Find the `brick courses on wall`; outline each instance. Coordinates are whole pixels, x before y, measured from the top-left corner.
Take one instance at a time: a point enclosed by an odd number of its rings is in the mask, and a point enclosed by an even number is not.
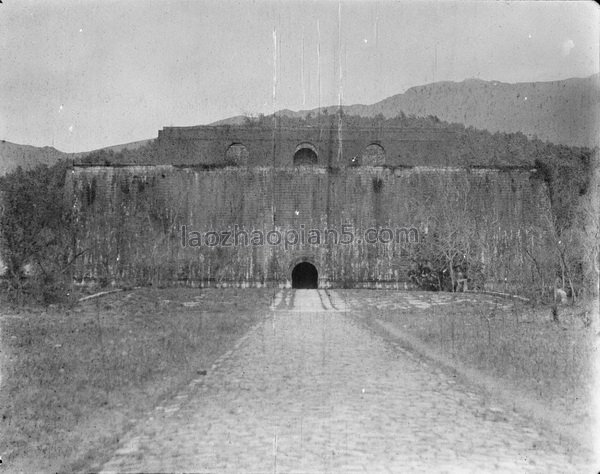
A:
[[[181,282],[192,285],[289,285],[293,265],[306,260],[317,266],[320,286],[405,287],[411,263],[407,256],[407,244],[398,242],[371,244],[359,241],[365,228],[416,228],[423,231],[428,222],[422,204],[444,207],[447,196],[439,191],[449,185],[465,194],[469,212],[485,241],[480,258],[495,272],[490,276],[499,281],[517,268],[526,267],[520,245],[537,230],[540,206],[546,198],[545,186],[526,169],[467,169],[443,167],[444,134],[428,140],[390,130],[362,130],[339,141],[333,130],[274,130],[229,129],[225,127],[164,129],[159,135],[160,162],[134,166],[75,166],[71,173],[74,202],[81,226],[77,242],[78,251],[88,249],[76,266],[76,277],[115,280],[136,284]],[[343,224],[356,230],[353,244],[284,245],[182,246],[181,229],[200,232],[238,230],[290,231],[335,229],[341,234]],[[400,161],[403,153],[415,143],[432,148],[432,166],[411,167]],[[318,166],[293,167],[293,154],[303,141],[313,144],[318,154]],[[229,153],[230,163],[225,160],[231,143],[245,146]],[[382,147],[384,157],[379,149],[364,149],[373,143]]]
[[[324,124],[320,127],[301,127],[227,126],[169,127],[160,130],[158,135],[159,153],[154,164],[195,165],[222,165],[230,145],[243,144],[248,153],[246,164],[250,166],[269,166],[282,167],[289,166],[299,144],[306,143],[312,145],[317,153],[318,165],[326,167],[342,167],[354,164],[376,164],[365,151],[369,145],[379,145],[385,154],[385,163],[391,166],[406,166],[421,165],[414,158],[426,154],[428,165],[446,166],[452,163],[448,151],[460,137],[458,133],[443,129],[429,128],[372,127],[366,128],[346,126],[339,128]],[[369,163],[360,163],[362,157]]]

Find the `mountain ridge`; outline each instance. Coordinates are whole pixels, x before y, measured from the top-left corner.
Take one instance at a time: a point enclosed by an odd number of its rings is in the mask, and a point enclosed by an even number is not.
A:
[[[61,159],[65,159],[73,156],[72,154],[66,153],[50,146],[38,147],[30,145],[17,144],[4,140],[0,140],[0,177],[20,166],[24,168],[30,168],[40,164],[52,165]]]
[[[599,145],[598,127],[600,123],[600,73],[582,78],[575,77],[560,80],[510,83],[469,78],[459,82],[451,81],[440,81],[411,87],[402,93],[393,95],[373,104],[356,104],[341,106],[345,114],[371,117],[381,114],[387,118],[393,118],[401,113],[418,116],[437,116],[440,120],[451,123],[459,123],[492,132],[521,133],[529,137],[564,145],[593,147]],[[0,177],[20,165],[26,168],[42,163],[50,165],[61,159],[74,159],[102,150],[117,152],[136,149],[147,145],[153,138],[109,146],[88,152],[66,153],[49,146],[37,147],[30,145],[21,145],[4,140],[0,140]],[[320,108],[295,111],[283,109],[276,114],[291,117],[305,117],[309,114],[336,113],[339,106],[325,106]],[[214,122],[208,125],[237,125],[245,123],[247,116],[239,115]]]
[[[412,87],[402,93],[393,95],[371,105],[357,104],[341,106],[345,114],[371,117],[381,113],[387,118],[395,117],[402,112],[408,115],[424,116],[433,115],[446,122],[459,123],[492,132],[522,133],[531,138],[536,137],[544,141],[571,146],[585,146],[592,147],[598,145],[598,126],[600,122],[600,73],[582,78],[574,77],[560,80],[510,83],[471,78],[459,82],[451,81],[440,81]],[[291,111],[287,109],[279,110],[277,114],[292,117],[306,117],[309,113],[313,115],[320,112],[335,113],[339,106],[325,106],[320,108]],[[210,125],[244,124],[245,116],[235,116],[215,122]]]
[[[40,164],[52,165],[62,159],[77,159],[102,150],[111,151],[117,153],[126,150],[133,150],[143,147],[153,140],[153,139],[140,140],[123,144],[109,146],[95,150],[85,152],[67,153],[50,146],[37,147],[32,145],[17,144],[6,140],[0,140],[0,177],[14,170],[19,166],[28,169]]]

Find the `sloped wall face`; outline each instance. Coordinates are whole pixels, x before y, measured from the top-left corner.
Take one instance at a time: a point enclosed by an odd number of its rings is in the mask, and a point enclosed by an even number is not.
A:
[[[476,226],[483,241],[479,251],[481,260],[494,268],[493,278],[500,280],[524,265],[522,245],[539,226],[539,207],[546,197],[544,187],[523,171],[508,172],[488,170],[396,169],[377,167],[363,167],[332,170],[318,167],[277,168],[263,167],[201,170],[168,166],[138,167],[75,167],[72,173],[74,198],[81,230],[77,240],[77,252],[87,250],[77,262],[76,277],[140,284],[170,284],[177,282],[192,285],[290,286],[293,267],[304,260],[317,267],[320,287],[405,287],[411,265],[410,255],[418,243],[413,242],[427,234],[433,214],[446,210],[453,199],[461,202],[459,219],[467,218],[461,225]]]

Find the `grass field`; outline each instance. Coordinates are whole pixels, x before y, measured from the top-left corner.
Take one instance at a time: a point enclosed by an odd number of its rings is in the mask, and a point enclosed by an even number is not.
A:
[[[54,471],[71,472],[95,471],[116,447],[120,437],[155,406],[192,378],[199,376],[253,324],[263,318],[271,301],[273,289],[172,289],[156,290],[144,289],[108,295],[79,304],[70,309],[0,308],[1,375],[0,396],[0,451],[3,471],[44,472]],[[366,290],[336,290],[355,310],[351,313],[367,322],[382,321],[416,338],[448,361],[459,361],[497,379],[515,385],[526,394],[567,415],[576,424],[589,422],[592,373],[591,358],[596,340],[592,328],[586,327],[581,308],[561,307],[560,323],[552,322],[549,308],[484,295]]]
[[[484,374],[516,387],[531,399],[539,400],[551,410],[556,410],[572,421],[573,425],[591,425],[593,369],[592,360],[595,342],[594,331],[588,326],[583,307],[561,306],[558,323],[552,321],[550,306],[532,306],[527,303],[479,294],[414,292],[409,294],[383,291],[351,291],[343,294],[365,320],[378,320],[391,324],[402,332],[415,337],[451,365],[455,360]],[[411,302],[407,304],[406,295]]]
[[[271,300],[272,290],[206,289],[176,289],[144,290],[112,294],[82,303],[70,309],[0,308],[0,336],[2,361],[0,447],[3,472],[92,471],[116,445],[120,436],[141,416],[183,384],[210,367],[213,360],[228,349],[251,325],[262,317]]]

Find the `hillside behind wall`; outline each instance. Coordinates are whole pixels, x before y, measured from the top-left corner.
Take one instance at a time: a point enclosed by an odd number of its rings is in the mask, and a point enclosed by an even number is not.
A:
[[[81,229],[77,242],[78,250],[89,249],[77,264],[76,277],[139,284],[168,284],[176,282],[192,285],[289,285],[292,266],[301,260],[312,262],[319,270],[319,286],[405,287],[411,263],[407,255],[407,244],[394,242],[371,244],[359,241],[368,227],[397,229],[414,227],[423,233],[427,226],[427,215],[420,204],[441,208],[448,205],[448,195],[439,191],[449,186],[466,194],[467,212],[473,219],[483,240],[480,258],[490,270],[487,277],[495,282],[523,274],[529,263],[524,260],[522,244],[539,238],[540,206],[544,208],[546,196],[544,185],[525,170],[382,167],[332,168],[314,167],[231,167],[204,169],[166,165],[121,167],[75,167],[71,174],[73,191]],[[355,231],[352,244],[281,245],[182,246],[182,227],[203,234],[210,231],[275,230],[281,232],[335,229],[341,234],[343,224]]]

